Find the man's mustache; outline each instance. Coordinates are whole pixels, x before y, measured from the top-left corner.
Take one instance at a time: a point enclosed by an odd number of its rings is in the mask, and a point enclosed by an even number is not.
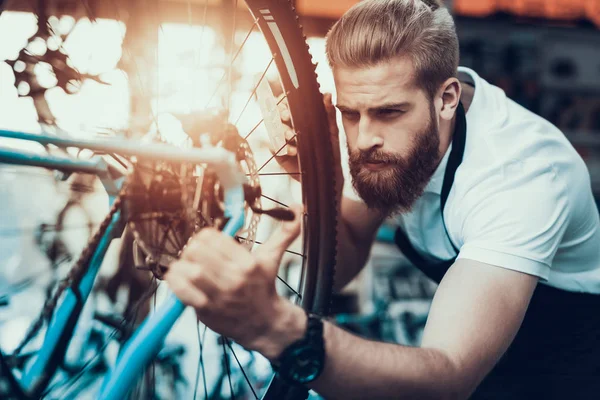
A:
[[[395,164],[404,164],[405,160],[401,157],[397,155],[387,153],[380,150],[370,150],[366,151],[355,151],[350,154],[350,162],[357,164],[365,164],[369,163],[372,164],[376,163]]]

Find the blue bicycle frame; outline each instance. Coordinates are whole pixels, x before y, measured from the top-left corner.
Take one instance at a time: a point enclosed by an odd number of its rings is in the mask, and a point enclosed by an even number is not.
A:
[[[37,355],[26,368],[25,373],[18,383],[24,392],[35,396],[40,395],[56,370],[57,359],[63,360],[69,340],[63,340],[66,334],[70,338],[84,304],[90,293],[111,240],[122,235],[124,224],[121,214],[117,211],[95,250],[86,273],[76,288],[69,288],[51,320],[42,346]],[[99,399],[122,400],[151,360],[157,355],[168,333],[186,307],[172,293],[163,305],[142,324],[122,349],[115,367],[105,378]],[[73,140],[52,136],[0,130],[0,137],[28,140],[44,144],[52,144],[62,147],[77,147],[145,158],[160,159],[177,162],[210,163],[230,169],[233,157],[223,157],[223,149],[200,149],[176,150],[162,145],[136,145],[129,142],[100,140],[96,141]],[[33,154],[17,151],[0,149],[0,163],[57,169],[67,172],[82,172],[97,174],[104,184],[112,203],[123,181],[123,176],[117,176],[101,158],[94,160],[74,160],[70,158]],[[244,194],[240,179],[225,172],[221,178],[225,193],[225,216],[230,219],[223,230],[232,237],[244,225]]]
[[[156,313],[144,322],[136,333],[126,345],[118,361],[115,369],[108,375],[99,398],[103,400],[118,400],[123,399],[137,378],[148,364],[157,354],[166,336],[175,322],[180,316],[186,307],[177,299],[175,295],[171,294],[166,302],[158,309]],[[225,194],[226,210],[234,210],[228,212],[230,219],[223,232],[233,237],[244,224],[244,196],[242,187],[228,190]]]

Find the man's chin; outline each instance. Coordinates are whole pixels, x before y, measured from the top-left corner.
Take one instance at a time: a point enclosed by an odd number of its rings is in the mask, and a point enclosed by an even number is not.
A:
[[[415,203],[416,199],[412,200],[398,198],[395,193],[389,194],[383,194],[381,188],[362,186],[358,187],[355,184],[355,189],[360,197],[370,210],[376,211],[384,215],[388,216],[405,213],[410,211]]]
[[[352,177],[354,182],[359,182],[364,191],[382,194],[385,197],[393,189],[390,183],[398,181],[397,177],[398,173],[388,165],[371,169],[365,166],[362,166],[359,173]]]
[[[411,174],[407,169],[394,168],[389,164],[379,170],[372,170],[364,165],[362,165],[351,168],[352,182],[356,191],[368,207],[369,209],[377,211],[386,215],[392,215],[410,212],[417,199],[422,195],[425,187],[430,178],[431,174],[428,177]]]

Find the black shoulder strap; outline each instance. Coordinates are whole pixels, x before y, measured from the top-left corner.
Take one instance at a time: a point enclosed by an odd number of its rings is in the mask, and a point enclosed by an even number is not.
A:
[[[444,177],[440,200],[440,209],[442,212],[442,216],[452,186],[455,178],[456,172],[463,159],[466,141],[466,114],[463,106],[461,102],[459,102],[456,113],[455,127],[452,142],[452,149],[448,161]]]
[[[444,228],[449,238],[443,215],[446,203],[453,184],[456,172],[463,159],[466,140],[466,116],[464,108],[460,101],[456,113],[455,127],[452,142],[452,149],[449,156],[445,172],[440,199],[440,207]],[[405,232],[400,228],[398,228],[395,235],[395,241],[402,252],[411,262],[433,280],[439,283],[456,258],[438,264],[432,265],[427,261],[415,250]],[[458,255],[459,250],[450,239],[450,242]]]

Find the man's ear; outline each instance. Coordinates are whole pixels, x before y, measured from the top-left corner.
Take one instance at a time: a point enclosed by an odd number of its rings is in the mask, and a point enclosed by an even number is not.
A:
[[[441,86],[438,92],[437,101],[439,109],[439,115],[442,120],[450,121],[454,117],[461,95],[461,85],[457,78],[452,77],[446,80]]]

